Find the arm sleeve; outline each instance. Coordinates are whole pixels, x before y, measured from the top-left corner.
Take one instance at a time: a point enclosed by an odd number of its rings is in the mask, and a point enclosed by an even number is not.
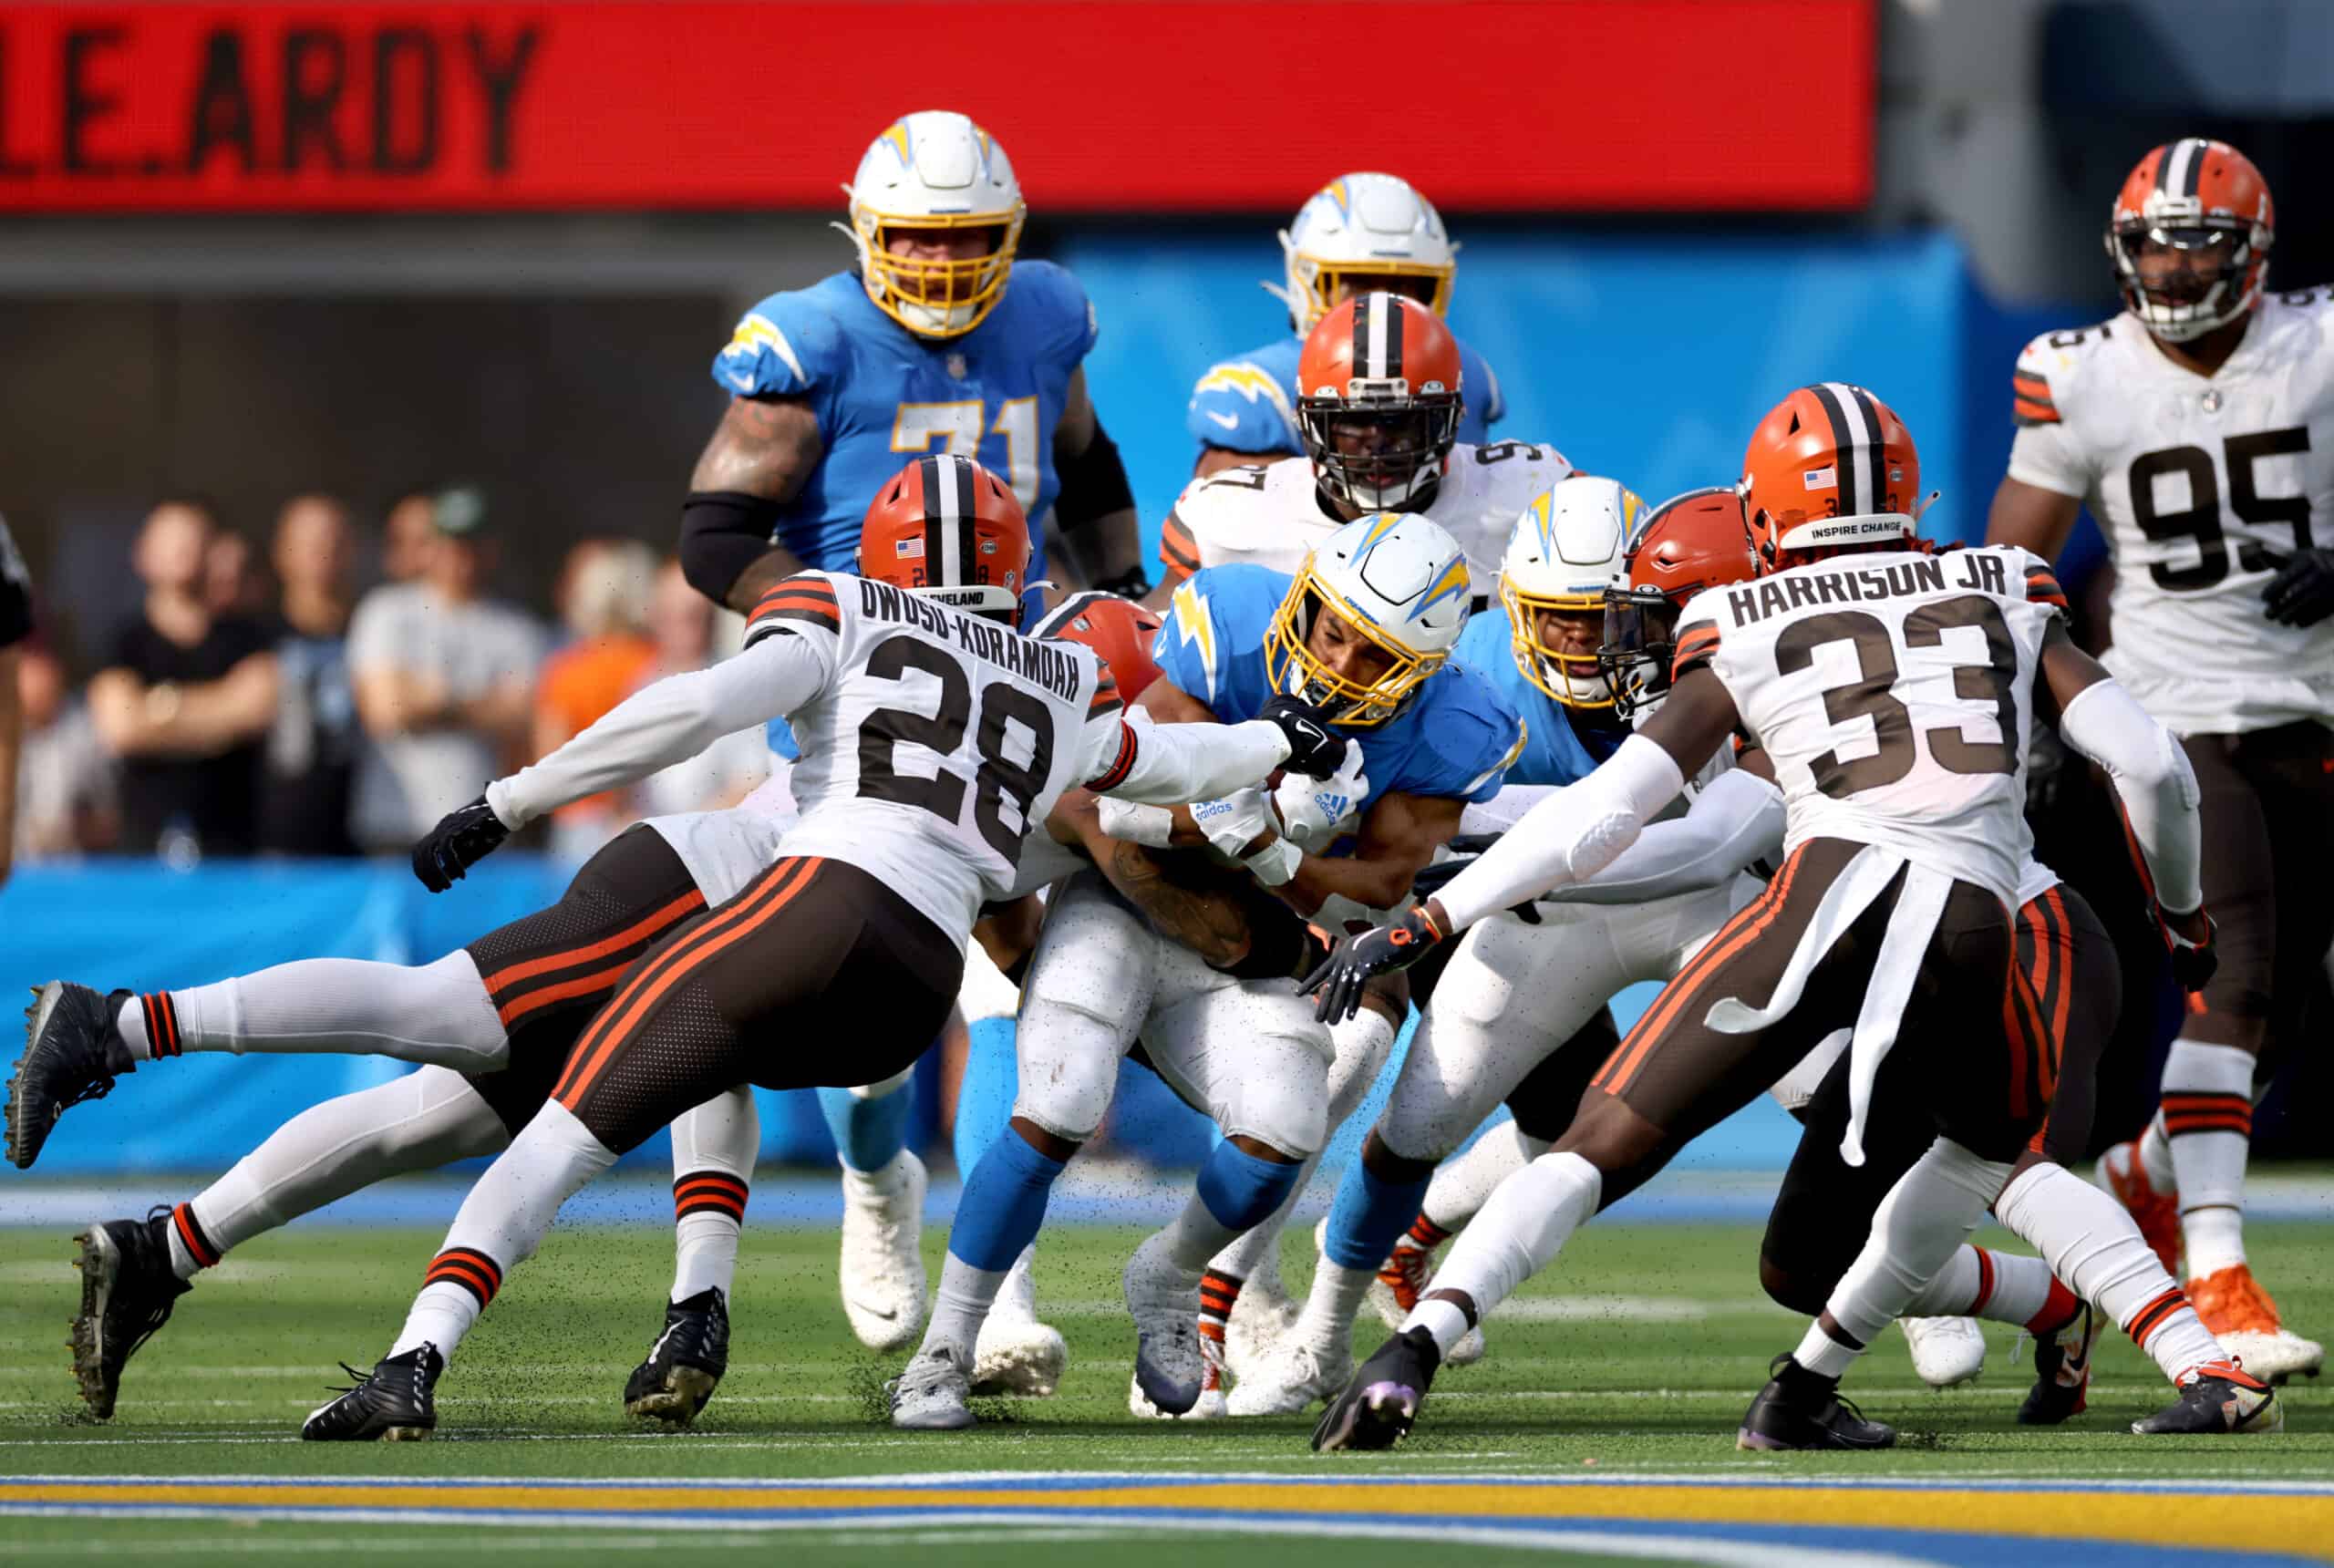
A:
[[[1090,719],[1081,728],[1079,775],[1088,789],[1120,799],[1157,805],[1172,805],[1215,799],[1260,781],[1288,759],[1289,745],[1278,726],[1260,720],[1231,725],[1127,723],[1123,715],[1115,712]]]
[[[1638,836],[1646,821],[1679,793],[1685,779],[1675,759],[1658,744],[1633,735],[1595,772],[1544,800],[1436,896],[1457,930],[1555,887],[1585,880],[1617,858]]]
[[[1463,807],[1460,831],[1463,834],[1502,833],[1512,828],[1542,801],[1559,791],[1562,786],[1510,784],[1500,789],[1489,800],[1470,801]]]
[[[2068,745],[2108,772],[2122,803],[2128,829],[2152,893],[2163,909],[2182,915],[2202,904],[2200,790],[2186,756],[2176,739],[2150,717],[2118,682],[2102,679],[2077,694],[2063,710],[2058,728]]]
[[[1629,904],[1719,887],[1757,859],[1775,857],[1783,841],[1786,815],[1782,794],[1772,783],[1736,769],[1724,774],[1698,795],[1685,818],[1648,825],[1637,841],[1590,879],[1554,891],[1548,897],[1557,903]]]
[[[824,690],[834,670],[835,642],[829,637],[790,634],[766,635],[742,653],[707,670],[670,676],[644,687],[539,762],[489,786],[485,797],[500,820],[514,830],[569,801],[634,781],[703,752],[726,735],[795,711]]]

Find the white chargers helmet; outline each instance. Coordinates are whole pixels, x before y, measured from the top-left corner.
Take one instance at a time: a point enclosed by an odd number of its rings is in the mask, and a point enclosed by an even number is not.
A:
[[[850,234],[859,250],[862,278],[871,301],[911,332],[934,339],[957,336],[976,327],[1004,295],[1027,212],[1009,158],[985,129],[959,112],[932,110],[909,114],[884,129],[871,145],[845,191],[850,200]],[[928,260],[893,255],[888,248],[892,230],[981,229],[992,232],[986,253],[960,260]]]
[[[1329,182],[1305,203],[1288,228],[1279,232],[1286,264],[1286,287],[1265,284],[1289,306],[1295,329],[1305,334],[1348,294],[1369,288],[1406,294],[1441,315],[1446,314],[1454,279],[1457,245],[1451,241],[1437,210],[1403,179],[1381,172],[1355,172]]]
[[[1341,727],[1368,727],[1392,719],[1414,691],[1441,665],[1463,628],[1472,593],[1464,552],[1442,527],[1418,514],[1378,512],[1351,521],[1314,548],[1286,594],[1264,639],[1267,675],[1275,688],[1313,704]]]
[[[1637,494],[1612,479],[1574,475],[1541,495],[1519,515],[1503,559],[1499,593],[1510,622],[1513,655],[1520,670],[1537,688],[1565,707],[1585,709],[1612,708],[1616,699],[1596,652],[1602,640],[1607,588],[1628,586],[1625,561],[1630,539],[1647,508]],[[1543,638],[1540,615],[1548,612],[1583,618],[1589,632],[1585,653],[1551,647]]]

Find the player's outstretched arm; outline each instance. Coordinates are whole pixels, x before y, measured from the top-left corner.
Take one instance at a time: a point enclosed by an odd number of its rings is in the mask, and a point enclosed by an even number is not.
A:
[[[739,654],[706,670],[668,676],[639,690],[544,758],[488,787],[485,798],[504,827],[514,830],[569,801],[635,781],[701,752],[725,736],[791,713],[819,695],[832,674],[833,643],[831,637],[779,632],[762,635]]]
[[[1772,782],[1738,769],[1723,774],[1698,795],[1685,817],[1647,825],[1636,842],[1596,874],[1579,882],[1550,891],[1550,902],[1604,904],[1631,904],[1720,887],[1758,860],[1779,861],[1787,820],[1782,794]]]
[[[2069,747],[2106,770],[2122,804],[2150,889],[2169,924],[2193,944],[2205,937],[2202,916],[2200,790],[2184,748],[2095,660],[2074,645],[2058,621],[2047,629],[2039,665],[2041,678],[2060,710],[2058,730]]]
[[[805,563],[790,551],[771,542],[771,532],[784,507],[798,496],[825,452],[815,411],[808,398],[784,396],[734,397],[695,467],[684,509],[678,552],[687,580],[707,598],[747,614],[773,584],[804,569]]]
[[[1293,703],[1287,710],[1235,725],[1128,723],[1117,713],[1091,720],[1082,728],[1080,762],[1085,788],[1122,799],[1165,807],[1223,796],[1257,783],[1286,764],[1310,771],[1324,766],[1322,758],[1332,750],[1340,761],[1348,743],[1334,735],[1312,710]]]

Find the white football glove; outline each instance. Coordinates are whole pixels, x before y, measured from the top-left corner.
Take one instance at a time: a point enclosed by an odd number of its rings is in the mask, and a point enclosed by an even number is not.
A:
[[[1290,770],[1273,794],[1273,804],[1285,826],[1281,830],[1300,848],[1317,852],[1323,851],[1340,831],[1358,823],[1358,808],[1368,792],[1360,747],[1353,746],[1337,772],[1327,779],[1314,779]]]
[[[1193,803],[1191,810],[1194,822],[1218,853],[1247,867],[1263,883],[1276,886],[1290,880],[1304,852],[1284,834],[1279,819],[1260,789],[1251,787],[1215,799]],[[1252,854],[1244,853],[1251,843],[1268,832],[1275,835],[1271,843]]]

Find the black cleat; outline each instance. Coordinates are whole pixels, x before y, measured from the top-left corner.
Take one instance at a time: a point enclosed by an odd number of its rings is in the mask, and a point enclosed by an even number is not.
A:
[[[175,1274],[168,1240],[169,1208],[158,1205],[144,1221],[121,1219],[95,1225],[76,1237],[81,1253],[75,1264],[82,1273],[82,1307],[71,1325],[75,1375],[91,1418],[104,1420],[113,1415],[125,1363],[169,1319],[177,1298],[191,1287]]]
[[[54,980],[33,990],[34,1003],[27,1010],[26,1047],[8,1084],[5,1111],[6,1156],[19,1169],[30,1169],[66,1108],[109,1094],[117,1077],[135,1071],[135,1063],[115,1023],[120,1005],[133,994],[125,989],[104,997],[88,986]]]
[[[685,1300],[666,1305],[665,1327],[644,1362],[631,1373],[624,1395],[627,1413],[682,1427],[688,1425],[709,1400],[726,1371],[729,1333],[725,1296],[718,1288],[710,1287]]]
[[[2284,1411],[2272,1387],[2245,1373],[2235,1360],[2209,1362],[2191,1371],[2178,1382],[2179,1399],[2154,1416],[2133,1423],[2131,1430],[2137,1435],[2192,1435],[2282,1431]]]
[[[2086,1301],[2074,1319],[2054,1334],[2046,1335],[2036,1340],[2036,1381],[2018,1412],[2017,1421],[2024,1426],[2052,1426],[2060,1424],[2086,1409],[2092,1351],[2099,1330],[2100,1317]]]
[[[428,1438],[435,1428],[434,1387],[446,1364],[434,1345],[426,1344],[402,1355],[385,1358],[367,1376],[343,1363],[342,1369],[357,1381],[355,1386],[339,1391],[339,1397],[311,1413],[303,1425],[302,1439],[319,1441],[417,1440]]]
[[[1358,1368],[1342,1394],[1330,1406],[1315,1428],[1311,1445],[1316,1451],[1389,1449],[1410,1432],[1442,1357],[1432,1335],[1422,1327],[1410,1329],[1386,1342]]]
[[[1836,1381],[1808,1373],[1786,1354],[1771,1364],[1771,1381],[1753,1400],[1738,1432],[1738,1449],[1758,1450],[1802,1449],[1874,1449],[1894,1447],[1896,1435],[1892,1427],[1865,1419],[1853,1404],[1838,1397]]]

